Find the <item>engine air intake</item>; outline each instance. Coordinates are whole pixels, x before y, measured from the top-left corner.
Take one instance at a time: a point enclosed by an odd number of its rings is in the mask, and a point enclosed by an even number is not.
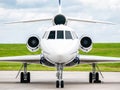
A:
[[[40,47],[39,46],[40,42],[38,37],[34,36],[32,36],[28,39],[27,44],[28,51],[29,50],[32,52],[36,52]]]
[[[81,40],[81,45],[86,48],[90,47],[92,43],[92,40],[88,37],[83,37]]]
[[[33,36],[29,38],[28,40],[28,44],[30,47],[34,47],[33,48],[38,46],[39,42],[38,38]]]
[[[92,42],[91,38],[87,36],[83,36],[80,40],[80,49],[84,52],[89,52],[92,48]]]

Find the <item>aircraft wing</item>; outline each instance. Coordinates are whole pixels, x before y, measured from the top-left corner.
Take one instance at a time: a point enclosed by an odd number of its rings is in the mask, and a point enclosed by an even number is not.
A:
[[[18,56],[4,57],[0,57],[0,61],[4,61],[13,62],[17,62],[30,63],[40,63],[41,55],[27,55],[25,56]]]
[[[85,55],[81,55],[79,56],[80,62],[84,64],[85,63],[101,63],[106,62],[104,63],[109,62],[120,62],[120,58],[115,57],[111,57],[97,56]]]

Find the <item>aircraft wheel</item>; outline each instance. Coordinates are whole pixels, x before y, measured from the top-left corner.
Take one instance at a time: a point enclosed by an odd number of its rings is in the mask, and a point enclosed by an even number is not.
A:
[[[30,83],[30,72],[28,72],[27,75],[27,83]]]
[[[100,73],[96,72],[96,81],[99,81],[99,74]]]
[[[61,88],[64,88],[64,81],[61,81]]]
[[[59,81],[57,79],[56,84],[56,88],[59,88]]]
[[[30,72],[27,73],[27,79],[24,78],[24,73],[22,71],[20,77],[20,82],[23,83],[30,83]]]
[[[93,77],[93,75],[91,71],[89,74],[89,83],[92,83]]]
[[[21,72],[20,79],[20,83],[24,83],[24,76],[23,72]]]
[[[96,75],[94,83],[101,83],[101,80],[99,80],[99,73],[97,72],[96,71]]]

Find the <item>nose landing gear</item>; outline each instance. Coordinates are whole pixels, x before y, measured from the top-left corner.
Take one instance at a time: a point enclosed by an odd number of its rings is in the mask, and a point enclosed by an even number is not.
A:
[[[63,73],[63,64],[57,64],[57,74],[56,72],[57,79],[56,84],[56,88],[61,88],[59,87],[64,88]]]

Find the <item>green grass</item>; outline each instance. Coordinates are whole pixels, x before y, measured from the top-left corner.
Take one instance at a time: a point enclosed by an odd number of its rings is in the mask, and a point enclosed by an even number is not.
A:
[[[93,49],[88,53],[84,53],[80,51],[81,55],[82,54],[88,55],[86,54],[91,55],[96,55],[103,56],[107,56],[120,57],[120,43],[95,43],[97,44],[93,44]]]
[[[34,53],[33,52],[29,52],[28,49],[27,49],[25,44],[0,44],[0,57],[7,56],[13,56],[26,55],[30,55],[39,54],[42,52],[40,50]]]
[[[93,44],[93,48],[91,52],[87,53],[84,53],[80,51],[80,54],[88,55],[92,55],[107,56],[120,57],[120,43],[95,43],[97,44]],[[33,53],[28,51],[25,44],[0,44],[0,57],[9,56],[29,55],[40,54],[41,52],[41,50],[40,50],[37,52]],[[101,71],[114,71],[119,72],[120,70],[120,63],[106,63],[104,64],[99,64]],[[0,62],[0,70],[18,70],[22,64],[20,63],[14,63],[4,62]],[[67,71],[89,71],[91,70],[91,66],[87,64],[83,65],[79,65],[74,67],[66,68],[64,69]],[[44,66],[37,64],[31,64],[28,66],[28,70],[35,70],[40,71],[38,70],[43,71],[47,70],[51,71],[56,70],[55,68],[52,68]]]

